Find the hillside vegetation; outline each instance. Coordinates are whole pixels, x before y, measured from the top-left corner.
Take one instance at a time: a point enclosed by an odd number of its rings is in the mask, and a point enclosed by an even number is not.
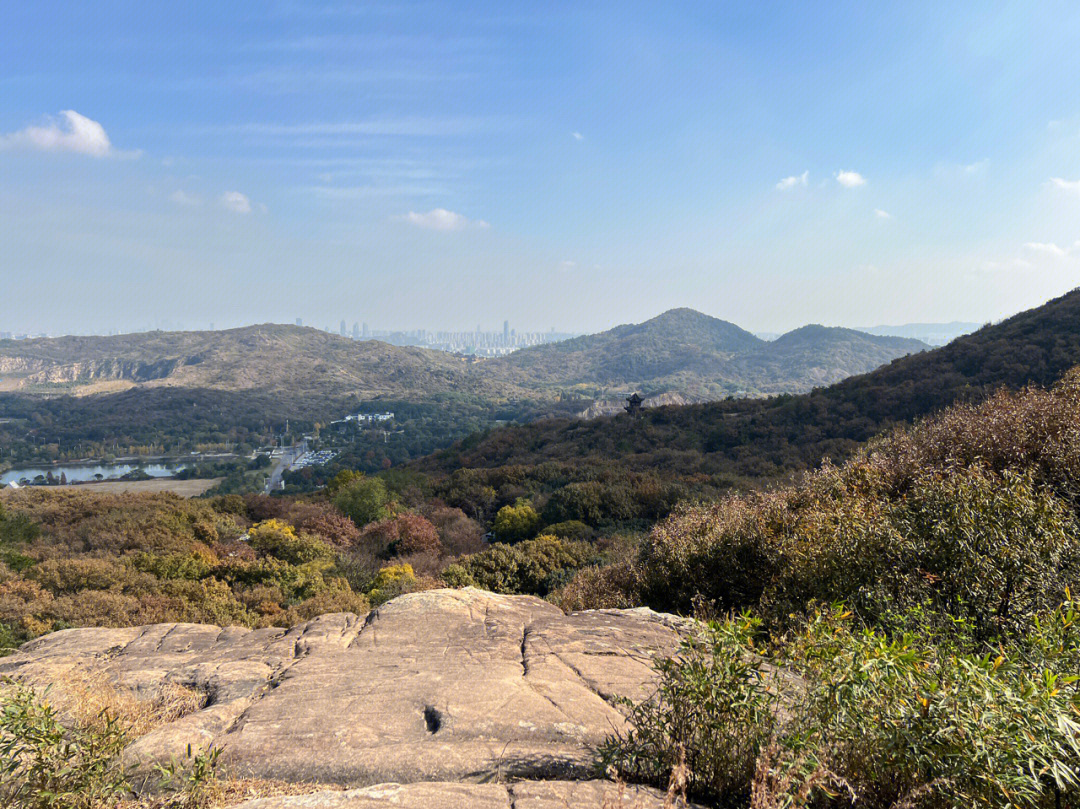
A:
[[[466,469],[442,482],[394,470],[378,478],[343,472],[321,493],[306,499],[226,496],[196,503],[169,496],[102,496],[44,489],[5,494],[0,526],[0,646],[69,626],[118,626],[177,620],[248,626],[287,626],[325,612],[360,611],[405,592],[448,584],[544,596],[567,610],[646,606],[715,619],[695,625],[678,654],[658,661],[659,687],[649,699],[627,705],[632,723],[598,750],[600,763],[624,778],[667,786],[713,807],[936,808],[1048,809],[1075,805],[1080,793],[1080,617],[1072,600],[1080,581],[1080,373],[1077,368],[1050,389],[1001,390],[979,405],[960,405],[877,439],[839,466],[830,464],[787,487],[685,504],[646,534],[597,534],[604,514],[661,514],[674,494],[659,477],[568,483],[547,466],[559,489],[528,498],[529,478],[507,467],[498,491]],[[441,499],[469,504],[473,517]],[[21,703],[7,698],[6,717]]]
[[[906,423],[958,402],[977,402],[1000,387],[1016,390],[1028,384],[1051,385],[1080,360],[1080,291],[1076,291],[933,350],[896,359],[879,369],[803,395],[784,395],[762,400],[739,400],[648,410],[633,418],[623,415],[584,422],[577,420],[554,420],[496,430],[466,440],[420,464],[422,469],[447,472],[461,468],[526,467],[549,462],[589,466],[664,470],[684,475],[695,473],[738,479],[777,477],[816,466],[822,457],[846,458],[864,441],[897,424]],[[801,330],[778,340],[797,352]]]
[[[427,400],[440,393],[483,393],[492,398],[523,393],[487,377],[480,379],[463,359],[440,351],[394,346],[376,341],[359,342],[311,328],[266,324],[223,331],[153,332],[103,337],[65,337],[0,342],[0,373],[12,384],[19,381],[24,389],[34,391],[77,392],[106,381],[123,382],[144,387],[166,387],[271,393],[291,399],[358,396],[366,398],[393,397]]]
[[[920,341],[891,337],[876,337],[849,330],[807,326],[770,344],[731,324],[688,309],[672,310],[642,324],[622,326],[596,335],[521,350],[503,358],[475,362],[440,351],[396,346],[373,340],[360,342],[309,328],[268,324],[215,332],[154,332],[104,337],[69,337],[0,342],[0,370],[6,390],[79,393],[112,392],[125,387],[201,389],[269,393],[292,400],[352,396],[427,401],[444,394],[482,395],[495,401],[509,397],[551,398],[564,389],[593,394],[611,387],[629,387],[649,393],[673,390],[711,399],[734,393],[798,392],[874,368],[896,357],[926,348]]]
[[[676,391],[704,400],[736,395],[758,395],[782,392],[796,393],[874,369],[892,359],[928,348],[925,344],[913,339],[874,336],[847,329],[806,326],[769,343],[732,324],[686,308],[671,310],[641,324],[625,325],[601,333],[524,349],[488,364],[518,370],[534,385],[588,388],[606,387],[650,393]]]
[[[556,596],[567,607],[637,604],[722,617],[687,641],[680,654],[660,662],[661,686],[655,696],[633,707],[633,730],[615,736],[603,752],[604,761],[628,777],[665,785],[673,781],[713,806],[898,807],[1073,807],[1080,796],[1080,677],[1080,620],[1073,597],[1080,582],[1080,379],[1077,368],[1051,390],[1000,391],[980,406],[961,405],[874,442],[842,466],[827,465],[791,487],[685,507],[655,528],[632,561],[580,573]]]

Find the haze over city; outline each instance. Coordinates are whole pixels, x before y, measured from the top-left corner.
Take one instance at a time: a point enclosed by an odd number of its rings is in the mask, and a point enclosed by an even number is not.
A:
[[[194,4],[180,9],[141,4],[45,2],[5,6],[0,27],[0,331],[61,333],[127,330],[171,323],[199,329],[269,321],[334,327],[342,317],[381,329],[499,330],[505,318],[522,331],[590,332],[686,305],[757,331],[781,332],[808,322],[850,326],[917,321],[993,321],[1062,293],[1080,278],[1080,8],[1068,3],[916,3],[868,11],[863,4],[588,4]]]

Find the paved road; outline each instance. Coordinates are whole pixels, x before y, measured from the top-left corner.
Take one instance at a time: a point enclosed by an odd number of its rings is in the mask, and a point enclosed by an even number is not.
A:
[[[280,488],[280,484],[283,473],[302,455],[308,451],[307,441],[305,440],[299,444],[285,449],[277,464],[268,480],[264,491],[268,494]]]

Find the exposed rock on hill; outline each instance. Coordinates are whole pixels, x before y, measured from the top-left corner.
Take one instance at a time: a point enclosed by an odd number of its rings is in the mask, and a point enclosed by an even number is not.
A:
[[[290,630],[225,628],[186,623],[133,628],[64,630],[33,641],[0,663],[0,673],[40,686],[75,670],[94,669],[150,698],[168,681],[205,692],[206,706],[135,741],[126,754],[143,767],[213,744],[224,749],[222,758],[232,775],[349,787],[393,783],[415,786],[380,788],[397,795],[395,806],[515,806],[519,809],[564,805],[599,807],[608,784],[580,784],[593,776],[591,747],[625,723],[614,697],[643,698],[653,684],[652,656],[673,651],[678,643],[675,619],[646,610],[586,612],[568,615],[540,599],[466,589],[433,591],[402,596],[364,617],[351,614],[325,615]],[[255,801],[248,807],[369,807],[393,803],[371,791]],[[663,803],[653,793],[641,793],[646,805]]]

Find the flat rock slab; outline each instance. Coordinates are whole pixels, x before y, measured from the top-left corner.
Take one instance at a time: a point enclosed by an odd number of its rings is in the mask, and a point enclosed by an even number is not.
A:
[[[566,615],[549,603],[530,596],[503,596],[470,588],[416,593],[397,598],[367,615],[328,614],[291,629],[252,630],[185,624],[157,625],[137,628],[64,630],[25,644],[15,655],[0,660],[0,673],[40,685],[54,681],[73,669],[103,671],[113,680],[150,697],[166,681],[197,688],[207,693],[207,706],[136,741],[127,752],[131,760],[147,764],[212,744],[223,749],[222,760],[231,776],[355,786],[392,783],[584,779],[592,776],[593,747],[626,723],[616,697],[644,698],[654,687],[653,656],[675,651],[680,639],[674,619],[645,610],[584,612]],[[377,806],[358,793],[357,802],[311,806]],[[506,805],[504,787],[489,783],[490,793]],[[308,806],[279,798],[269,806]]]
[[[385,784],[341,792],[319,792],[305,795],[257,799],[237,805],[232,809],[385,809],[390,806],[399,809],[568,809],[663,809],[665,796],[656,790],[640,787],[620,787],[605,781],[568,782],[564,781],[502,783],[500,784],[472,784],[449,782],[436,782],[405,784]]]

